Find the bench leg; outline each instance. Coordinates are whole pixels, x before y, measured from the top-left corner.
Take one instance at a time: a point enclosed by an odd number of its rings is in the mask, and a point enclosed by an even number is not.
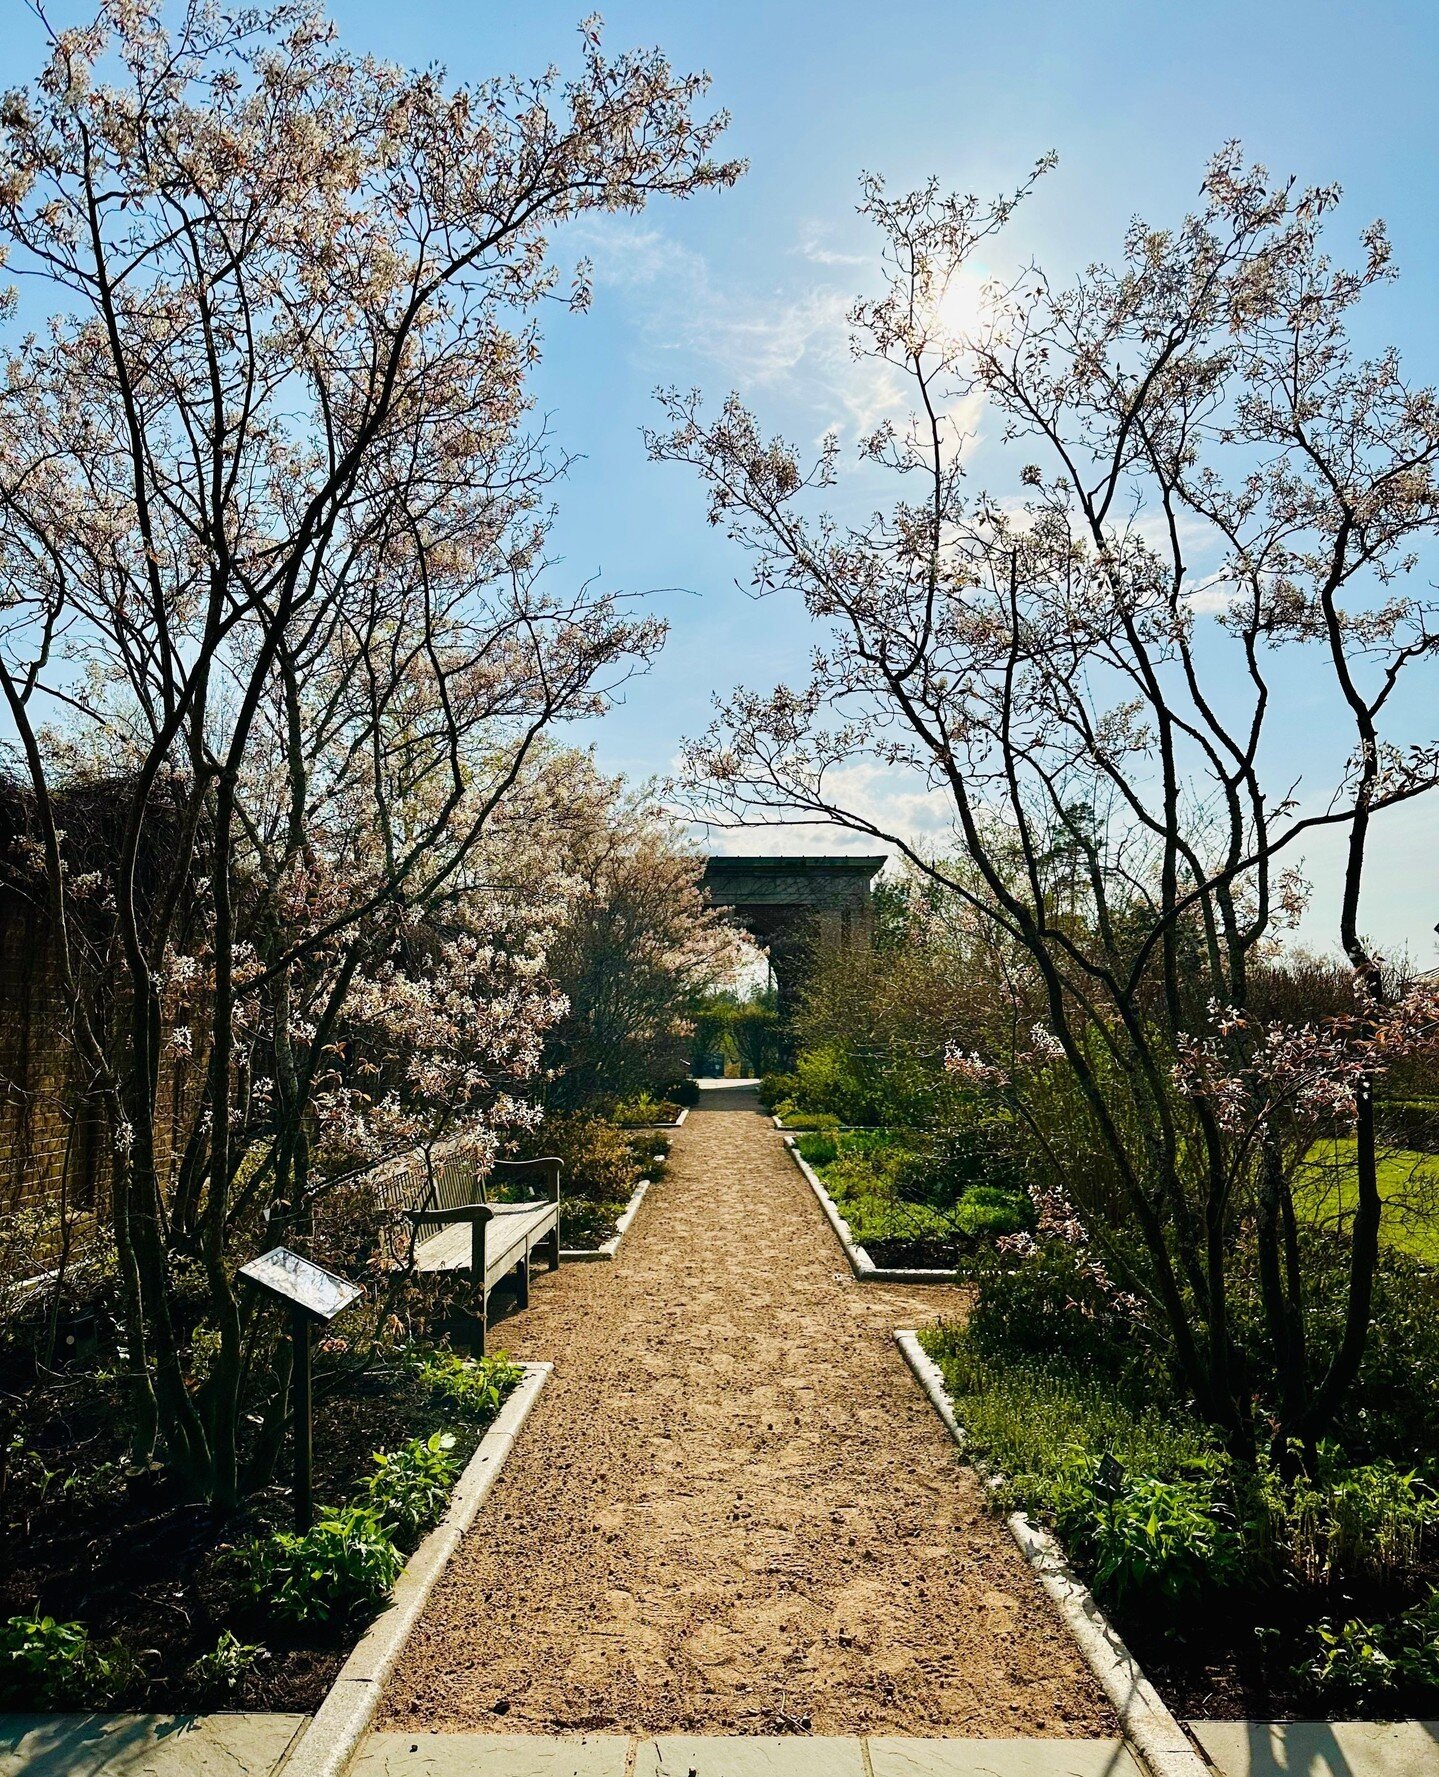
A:
[[[520,1309],[527,1309],[529,1305],[529,1259],[526,1255],[517,1268],[518,1305]]]
[[[558,1223],[546,1240],[548,1268],[551,1272],[558,1270],[560,1266],[560,1235]]]
[[[477,1313],[474,1320],[473,1355],[478,1358],[483,1358],[486,1354],[487,1328],[487,1294],[482,1283],[476,1293]]]

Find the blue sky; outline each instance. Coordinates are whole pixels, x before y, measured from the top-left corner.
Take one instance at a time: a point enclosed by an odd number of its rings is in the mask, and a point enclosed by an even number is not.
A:
[[[1439,287],[1439,161],[1432,108],[1439,81],[1439,8],[1422,0],[1226,4],[1123,0],[877,4],[739,0],[679,6],[619,0],[603,9],[609,46],[662,43],[676,65],[710,70],[714,101],[734,115],[727,149],[752,163],[739,187],[557,240],[558,254],[595,258],[598,296],[588,317],[552,316],[537,392],[562,444],[581,455],[560,495],[559,571],[654,596],[673,633],[661,662],[589,736],[603,766],[642,777],[668,769],[680,737],[705,725],[712,696],[742,681],[765,685],[801,669],[809,640],[801,612],[746,596],[744,558],[704,524],[702,493],[682,469],[646,463],[640,431],[655,418],[655,384],[699,385],[716,397],[737,387],[768,423],[805,442],[833,421],[851,425],[866,393],[845,352],[843,311],[855,290],[873,286],[872,235],[854,214],[858,173],[873,169],[897,189],[935,174],[948,186],[988,193],[1012,184],[1048,148],[1061,160],[1024,212],[1010,247],[1066,267],[1114,254],[1131,215],[1172,223],[1193,199],[1207,156],[1230,136],[1275,170],[1345,186],[1345,231],[1384,215],[1404,277],[1372,306],[1376,334],[1400,343],[1413,374],[1439,381],[1433,314]],[[346,41],[410,63],[443,62],[457,79],[573,63],[583,1],[330,0]],[[1439,815],[1419,808],[1389,821],[1367,911],[1369,927],[1390,947],[1405,941],[1422,964],[1439,960],[1431,929],[1439,913]],[[34,67],[39,41],[18,0],[0,0],[0,81],[20,80]],[[1327,857],[1316,849],[1308,860],[1319,887],[1311,935],[1329,926]],[[1409,720],[1433,731],[1432,714],[1411,706]],[[55,1],[55,16],[68,20],[85,9]],[[1312,737],[1293,734],[1296,759]]]

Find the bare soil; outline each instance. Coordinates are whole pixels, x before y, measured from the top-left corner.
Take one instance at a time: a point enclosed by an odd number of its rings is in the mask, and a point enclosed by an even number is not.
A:
[[[495,1331],[516,1356],[553,1359],[556,1370],[478,1522],[442,1578],[387,1690],[380,1725],[404,1730],[784,1732],[1087,1736],[1116,1732],[1108,1705],[1054,1611],[904,1366],[891,1331],[960,1308],[958,1293],[857,1284],[813,1197],[748,1089],[710,1089],[673,1139],[671,1166],[647,1196],[613,1266],[576,1266],[536,1280],[530,1310]]]

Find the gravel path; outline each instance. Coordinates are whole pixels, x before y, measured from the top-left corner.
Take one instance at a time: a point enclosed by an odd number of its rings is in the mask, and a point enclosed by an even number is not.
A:
[[[377,1727],[532,1732],[1064,1735],[1113,1734],[1113,1716],[1069,1638],[902,1362],[890,1332],[934,1317],[947,1293],[856,1284],[818,1206],[748,1088],[709,1089],[674,1140],[668,1175],[650,1191],[614,1265],[574,1265],[536,1280],[530,1311],[501,1326],[496,1339],[520,1357],[553,1359],[556,1370],[480,1518],[441,1580],[388,1688]]]

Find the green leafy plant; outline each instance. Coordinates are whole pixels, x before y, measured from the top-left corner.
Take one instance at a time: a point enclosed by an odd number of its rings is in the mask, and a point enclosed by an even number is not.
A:
[[[1324,1704],[1363,1708],[1377,1706],[1400,1692],[1420,1704],[1439,1693],[1439,1592],[1431,1592],[1430,1596],[1389,1623],[1376,1623],[1353,1617],[1336,1626],[1326,1618],[1316,1626],[1314,1652],[1294,1673]]]
[[[126,1473],[125,1464],[115,1461],[107,1461],[88,1468],[74,1471],[60,1483],[59,1493],[66,1505],[80,1512],[92,1513],[103,1509],[123,1491]]]
[[[429,1437],[411,1439],[397,1451],[375,1453],[376,1469],[364,1487],[368,1506],[391,1532],[405,1538],[413,1538],[439,1521],[460,1470],[454,1452],[457,1440],[452,1433],[436,1432]]]
[[[997,1186],[980,1185],[968,1189],[955,1205],[953,1219],[957,1232],[971,1240],[989,1239],[1018,1232],[1033,1227],[1034,1213],[1030,1200],[1024,1192]]]
[[[13,1616],[0,1627],[0,1704],[13,1708],[99,1708],[111,1705],[139,1673],[136,1657],[120,1643],[96,1644],[83,1624],[44,1616]]]
[[[1312,1657],[1297,1670],[1296,1675],[1326,1701],[1342,1700],[1355,1704],[1367,1703],[1389,1694],[1397,1685],[1400,1673],[1385,1646],[1383,1628],[1359,1619],[1350,1619],[1336,1628],[1327,1620],[1319,1622],[1316,1629],[1317,1648]]]
[[[567,1197],[561,1201],[559,1222],[562,1249],[596,1250],[616,1234],[618,1219],[624,1212],[628,1200],[600,1201]]]
[[[1214,1478],[1163,1479],[1150,1474],[1128,1474],[1108,1453],[1078,1458],[1084,1481],[1060,1525],[1061,1533],[1077,1550],[1084,1550],[1096,1590],[1115,1603],[1160,1598],[1175,1604],[1235,1583],[1244,1571],[1244,1542]]]
[[[761,1103],[773,1113],[781,1101],[792,1099],[799,1085],[798,1076],[792,1073],[767,1073],[760,1078],[758,1090]]]
[[[233,1698],[240,1690],[249,1674],[268,1657],[268,1651],[263,1645],[242,1643],[232,1630],[225,1629],[221,1633],[214,1648],[194,1660],[188,1669],[188,1676],[197,1689],[206,1696]]]
[[[281,1532],[252,1542],[237,1553],[250,1595],[280,1620],[301,1625],[352,1624],[371,1617],[387,1597],[405,1562],[378,1514],[367,1506],[351,1506],[325,1512],[307,1533]]]
[[[467,1358],[455,1353],[435,1353],[420,1363],[417,1374],[419,1383],[435,1399],[472,1422],[487,1423],[495,1417],[506,1398],[523,1377],[523,1370],[502,1352],[477,1359]]]
[[[837,1137],[828,1133],[803,1133],[796,1138],[796,1146],[800,1155],[811,1167],[826,1168],[833,1164],[838,1156]]]
[[[562,1163],[562,1200],[584,1199],[598,1203],[626,1202],[632,1194],[643,1171],[634,1154],[632,1136],[603,1117],[578,1113],[549,1116],[531,1138],[533,1152],[558,1156]],[[529,1194],[533,1185],[523,1187]]]
[[[1321,1449],[1318,1472],[1313,1478],[1301,1477],[1282,1485],[1270,1474],[1263,1491],[1271,1516],[1271,1531],[1282,1543],[1289,1566],[1300,1579],[1312,1585],[1328,1585],[1337,1580],[1386,1579],[1404,1575],[1417,1565],[1424,1540],[1439,1523],[1439,1496],[1417,1473],[1386,1462],[1346,1466],[1332,1445]]]
[[[842,1127],[840,1119],[829,1112],[810,1112],[800,1108],[793,1100],[781,1100],[774,1108],[774,1114],[779,1117],[783,1125],[789,1130],[834,1133]]]

